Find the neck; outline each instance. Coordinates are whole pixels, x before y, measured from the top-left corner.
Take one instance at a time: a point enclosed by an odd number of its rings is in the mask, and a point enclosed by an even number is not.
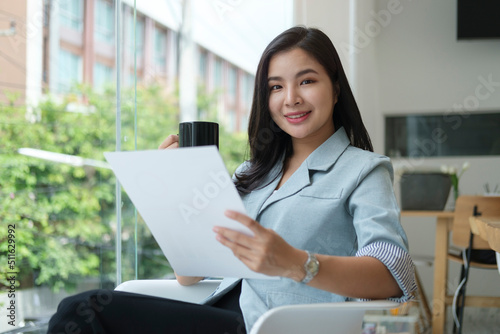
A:
[[[292,138],[292,143],[293,151],[291,159],[303,161],[315,150],[329,138],[335,131],[333,129],[333,132],[321,135],[315,136],[310,137],[302,139],[298,138]]]

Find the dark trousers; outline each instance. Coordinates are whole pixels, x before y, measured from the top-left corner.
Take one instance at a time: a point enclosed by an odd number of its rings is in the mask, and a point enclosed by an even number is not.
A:
[[[50,320],[48,334],[81,334],[92,333],[96,334],[131,333],[158,333],[221,334],[246,334],[243,318],[239,306],[240,285],[238,286],[213,305],[201,305],[154,297],[124,292],[107,290],[93,290],[65,298],[59,305],[57,311]]]

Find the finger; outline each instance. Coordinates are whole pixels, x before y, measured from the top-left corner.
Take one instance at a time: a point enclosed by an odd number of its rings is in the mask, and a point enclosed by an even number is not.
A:
[[[230,210],[226,210],[224,214],[229,218],[237,221],[248,227],[250,230],[256,234],[262,231],[263,227],[258,223],[254,220],[248,216],[239,212]]]
[[[253,248],[252,246],[254,242],[254,238],[250,236],[244,234],[240,232],[229,229],[219,227],[215,227],[214,226],[213,231],[217,233],[217,235],[237,245],[239,245],[248,248]]]
[[[252,256],[253,258],[252,250],[242,245],[237,243],[232,240],[227,238],[220,234],[216,234],[216,239],[223,245],[229,248],[233,253],[236,257],[246,264],[252,262]]]
[[[179,139],[178,135],[168,135],[165,140],[159,145],[159,149],[166,149],[177,148],[179,143]]]

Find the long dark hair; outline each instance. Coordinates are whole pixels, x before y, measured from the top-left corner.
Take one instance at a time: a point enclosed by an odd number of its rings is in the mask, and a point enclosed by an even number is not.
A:
[[[250,166],[242,173],[236,175],[235,185],[240,193],[248,193],[261,186],[264,179],[285,153],[285,159],[291,156],[293,152],[291,137],[277,126],[271,117],[268,102],[269,98],[268,71],[270,60],[277,53],[299,48],[305,51],[322,65],[328,74],[337,95],[337,102],[334,108],[333,119],[335,130],[344,127],[352,145],[368,151],[373,151],[371,141],[362,121],[360,113],[348,82],[337,52],[328,36],[318,29],[296,26],[285,31],[272,40],[262,54],[257,70],[254,88],[253,100],[249,119],[248,134],[250,150]]]

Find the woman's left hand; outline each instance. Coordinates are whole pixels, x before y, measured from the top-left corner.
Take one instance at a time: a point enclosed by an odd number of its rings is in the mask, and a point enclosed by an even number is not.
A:
[[[290,245],[274,231],[261,226],[258,222],[243,214],[229,210],[224,213],[229,218],[235,220],[246,226],[254,233],[253,237],[227,228],[219,227],[214,227],[213,231],[217,233],[216,238],[219,242],[231,249],[234,255],[253,271],[265,274],[271,276],[278,276],[287,277],[299,281],[306,275],[303,266],[307,259],[307,255],[305,252],[295,248]]]

